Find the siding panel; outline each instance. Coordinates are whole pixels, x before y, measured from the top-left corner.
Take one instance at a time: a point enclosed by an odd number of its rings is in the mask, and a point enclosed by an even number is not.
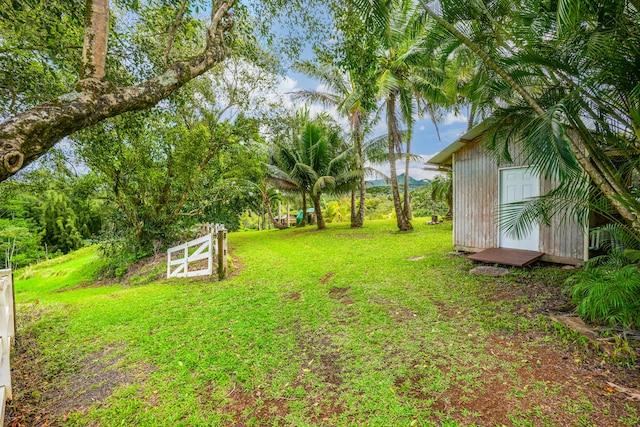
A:
[[[515,145],[511,151],[513,163],[498,165],[486,152],[482,146],[482,136],[480,136],[455,153],[454,172],[454,246],[459,249],[480,250],[499,246],[499,168],[526,166],[518,149]],[[583,260],[585,233],[575,220],[563,220],[560,214],[552,218],[550,226],[540,226],[540,251],[553,257]],[[557,185],[557,181],[541,178],[540,193],[545,194]]]

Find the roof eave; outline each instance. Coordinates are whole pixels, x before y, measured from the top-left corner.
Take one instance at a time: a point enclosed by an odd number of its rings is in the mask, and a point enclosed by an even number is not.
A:
[[[455,141],[443,149],[443,150],[427,161],[427,163],[439,166],[451,166],[453,154],[485,132],[491,124],[493,120],[486,120],[475,126]]]

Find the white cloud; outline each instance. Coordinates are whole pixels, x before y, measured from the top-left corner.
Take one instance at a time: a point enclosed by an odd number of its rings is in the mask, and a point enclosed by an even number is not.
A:
[[[426,128],[427,127],[423,125],[422,124],[419,128],[420,131],[424,131]]]
[[[444,117],[443,122],[444,125],[451,125],[457,123],[465,123],[469,120],[466,116],[452,112],[448,112],[446,116]]]
[[[280,80],[280,82],[277,89],[279,93],[285,93],[290,92],[297,88],[298,82],[298,81],[288,76],[283,76]]]

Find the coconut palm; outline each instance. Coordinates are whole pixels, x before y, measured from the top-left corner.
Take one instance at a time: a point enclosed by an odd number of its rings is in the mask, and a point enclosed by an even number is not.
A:
[[[409,182],[410,142],[415,116],[426,110],[433,119],[436,109],[446,101],[441,85],[441,74],[433,67],[427,54],[429,47],[429,29],[423,15],[416,7],[415,2],[408,0],[393,0],[390,4],[390,9],[377,54],[378,61],[377,68],[379,95],[385,105],[388,134],[388,158],[390,165],[390,178],[398,228],[402,231],[412,230],[409,196]],[[402,150],[403,140],[400,128],[400,121],[406,126],[405,151],[404,205],[400,199],[397,177],[396,160]]]
[[[365,161],[363,151],[363,143],[365,134],[366,124],[372,112],[365,109],[362,100],[362,93],[357,80],[351,72],[344,73],[336,66],[332,64],[322,66],[318,66],[309,62],[298,63],[298,68],[306,74],[319,80],[326,86],[326,90],[299,90],[292,92],[293,97],[320,103],[326,106],[333,107],[348,118],[351,130],[351,136],[355,153],[355,169],[363,172]],[[364,222],[366,193],[365,174],[362,172],[359,187],[359,202],[356,207],[356,192],[352,189],[351,206],[351,228],[360,228]]]
[[[345,145],[339,134],[338,130],[317,122],[309,122],[302,128],[296,139],[287,143],[277,145],[268,166],[268,179],[278,187],[288,191],[294,191],[309,195],[314,205],[317,228],[322,229],[326,228],[320,203],[322,194],[327,191],[336,194],[341,194],[349,191],[360,179],[362,172],[351,170],[350,166],[351,162],[352,148]],[[306,205],[302,208],[306,213]]]
[[[431,199],[435,201],[440,201],[446,203],[448,207],[448,211],[444,219],[451,220],[453,217],[453,185],[452,174],[450,173],[437,174],[431,181]]]
[[[510,122],[510,135],[522,141],[526,157],[544,173],[559,176],[566,184],[574,181],[583,170],[621,216],[639,233],[640,204],[627,183],[627,177],[639,168],[637,149],[640,133],[640,71],[636,65],[640,60],[640,51],[637,46],[639,12],[637,2],[628,0],[605,2],[590,0],[579,2],[566,1],[548,4],[524,0],[509,18],[510,26],[519,29],[508,34],[501,30],[501,37],[508,36],[511,49],[508,57],[500,57],[474,41],[472,32],[463,33],[454,25],[464,9],[448,0],[443,2],[443,15],[434,12],[426,2],[421,0],[425,12],[475,53],[503,79],[503,87],[513,91],[512,101],[498,115]],[[483,16],[493,18],[488,10],[482,10]],[[494,138],[509,143],[515,138]],[[507,154],[504,145],[497,150]]]

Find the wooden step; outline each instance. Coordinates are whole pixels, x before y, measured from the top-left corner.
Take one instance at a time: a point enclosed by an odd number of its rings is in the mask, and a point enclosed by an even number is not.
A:
[[[498,264],[522,267],[527,265],[537,260],[545,254],[541,252],[504,248],[492,248],[467,256],[467,258],[476,261],[493,264]]]

